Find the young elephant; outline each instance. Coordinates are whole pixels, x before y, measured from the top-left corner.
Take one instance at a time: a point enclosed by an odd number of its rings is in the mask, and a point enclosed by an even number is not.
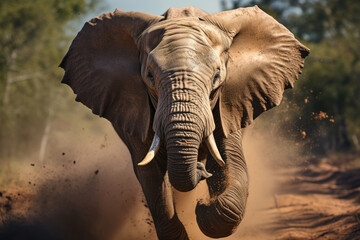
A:
[[[193,7],[178,9],[171,8],[162,16],[116,10],[102,15],[89,21],[77,35],[60,66],[66,70],[62,82],[68,84],[77,95],[76,99],[92,109],[93,113],[109,120],[130,151],[136,176],[141,185],[150,209],[159,239],[189,239],[184,227],[178,218],[174,206],[171,187],[183,192],[193,190],[201,180],[206,178],[211,200],[199,202],[196,208],[197,223],[206,236],[217,238],[231,235],[242,220],[248,194],[248,180],[247,169],[242,149],[242,129],[249,125],[258,115],[280,103],[284,89],[291,87],[299,76],[309,49],[299,43],[287,29],[257,7],[244,8],[212,14],[208,14]]]

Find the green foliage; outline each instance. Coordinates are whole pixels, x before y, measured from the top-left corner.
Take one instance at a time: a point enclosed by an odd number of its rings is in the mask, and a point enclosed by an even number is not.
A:
[[[52,0],[6,0],[0,2],[0,124],[0,159],[23,155],[27,154],[29,149],[39,147],[42,134],[53,109],[64,103],[58,99],[63,90],[58,88],[62,73],[58,66],[69,42],[68,32],[69,22],[77,19],[97,6],[97,0],[68,0],[64,1]]]
[[[315,152],[325,153],[336,150],[350,150],[352,146],[359,148],[357,141],[360,137],[360,22],[360,5],[359,1],[343,0],[304,0],[300,1],[290,0],[258,0],[242,1],[236,0],[232,2],[234,7],[242,7],[251,6],[256,4],[286,26],[312,50],[306,61],[302,76],[296,84],[294,89],[286,93],[282,105],[272,111],[272,114],[266,114],[262,119],[265,125],[269,122],[276,123],[275,129],[303,141],[305,149],[311,149]],[[224,0],[223,6],[227,5]]]

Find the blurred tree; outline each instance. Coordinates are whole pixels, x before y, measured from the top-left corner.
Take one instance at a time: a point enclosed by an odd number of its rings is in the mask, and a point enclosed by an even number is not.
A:
[[[52,111],[51,109],[57,104],[56,97],[60,94],[58,86],[62,73],[57,67],[60,62],[69,41],[68,35],[71,31],[71,21],[77,19],[96,7],[98,0],[31,0],[2,0],[0,4],[0,120],[0,158],[16,157],[20,154],[26,154],[29,147],[39,147],[41,137],[48,123],[47,119]]]
[[[275,122],[279,123],[279,128],[291,133],[295,136],[304,140],[307,149],[311,148],[316,152],[324,153],[336,150],[348,150],[353,146],[359,149],[360,123],[360,14],[360,2],[348,0],[250,0],[246,1],[234,0],[230,2],[222,0],[222,4],[225,9],[257,5],[274,17],[292,31],[300,40],[305,41],[312,51],[307,59],[301,80],[296,83],[295,89],[286,93],[284,103],[270,115],[266,116]]]

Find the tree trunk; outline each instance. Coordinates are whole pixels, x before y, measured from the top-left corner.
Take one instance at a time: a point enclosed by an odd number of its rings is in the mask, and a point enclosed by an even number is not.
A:
[[[53,114],[53,109],[50,104],[49,111],[45,127],[41,142],[40,146],[39,157],[40,162],[44,162],[47,147],[47,143],[48,143],[51,126],[51,122]]]

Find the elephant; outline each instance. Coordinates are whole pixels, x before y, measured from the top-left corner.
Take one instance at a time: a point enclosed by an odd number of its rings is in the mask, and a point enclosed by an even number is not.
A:
[[[115,10],[88,21],[74,39],[60,65],[65,71],[62,82],[70,86],[76,95],[76,100],[90,108],[93,113],[110,121],[117,133],[129,150],[133,164],[133,169],[145,196],[159,239],[190,239],[176,212],[173,197],[173,188],[182,192],[192,191],[200,181],[206,180],[210,198],[198,201],[195,212],[197,223],[203,233],[212,238],[219,238],[231,235],[243,219],[248,195],[248,173],[242,147],[243,131],[262,113],[280,104],[285,89],[293,87],[301,72],[309,49],[298,41],[290,31],[256,6],[209,14],[192,6],[178,9],[170,8],[161,16],[132,11]]]

